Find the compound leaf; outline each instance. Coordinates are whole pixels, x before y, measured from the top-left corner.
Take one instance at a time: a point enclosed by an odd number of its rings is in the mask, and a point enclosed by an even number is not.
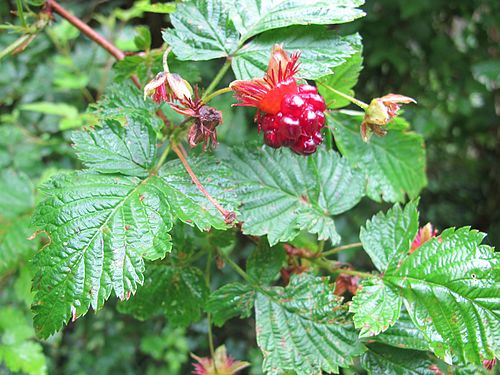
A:
[[[346,311],[341,304],[341,300],[333,294],[334,287],[325,278],[317,277],[307,274],[292,277],[290,284],[286,288],[276,287],[268,290],[265,294],[258,293],[255,305],[256,319],[257,342],[264,356],[263,369],[266,374],[280,374],[291,372],[301,375],[338,372],[339,367],[348,367],[352,362],[353,357],[361,354],[364,350],[363,345],[358,341],[356,333],[346,315]]]
[[[295,25],[326,24],[337,24],[349,22],[363,16],[365,13],[356,7],[363,4],[364,0],[258,0],[242,1],[232,0],[231,10],[232,18],[237,29],[242,35],[241,40],[244,41],[251,37],[268,30]]]
[[[292,27],[271,31],[258,36],[238,51],[232,61],[232,67],[237,79],[249,79],[263,76],[266,72],[272,47],[277,41],[283,42],[284,49],[289,53],[297,50],[301,51],[299,76],[308,79],[316,79],[331,74],[333,68],[342,64],[351,56],[358,52],[360,47],[360,38],[358,34],[347,36],[340,36],[322,26],[310,26],[306,27]]]
[[[238,185],[238,196],[243,205],[240,210],[244,233],[258,236],[267,235],[270,244],[273,245],[280,241],[289,241],[296,237],[301,229],[317,234],[320,239],[330,239],[334,244],[340,242],[340,236],[337,234],[332,216],[345,212],[356,205],[364,194],[364,179],[362,175],[352,170],[346,161],[340,157],[337,153],[320,148],[315,154],[306,158],[293,154],[288,150],[275,150],[265,147],[258,150],[246,149],[234,149],[226,159],[233,170],[234,184]]]
[[[207,60],[229,56],[238,48],[239,34],[229,16],[228,0],[193,0],[178,4],[176,10],[171,16],[171,22],[175,29],[167,29],[163,31],[163,38],[172,48],[175,55],[182,60]]]
[[[403,202],[406,194],[412,199],[417,197],[422,188],[428,183],[425,172],[425,152],[423,139],[420,135],[408,131],[398,122],[394,120],[388,124],[388,133],[385,137],[371,136],[369,143],[365,143],[361,138],[359,131],[359,127],[362,121],[362,116],[339,113],[334,116],[327,116],[337,145],[343,156],[347,158],[352,166],[359,168],[364,171],[368,179],[367,194],[370,198],[376,201]]]

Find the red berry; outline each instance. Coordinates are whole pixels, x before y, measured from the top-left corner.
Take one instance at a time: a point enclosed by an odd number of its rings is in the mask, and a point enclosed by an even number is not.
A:
[[[312,137],[302,136],[301,136],[295,144],[291,147],[293,151],[299,154],[307,155],[311,154],[315,152],[317,148],[317,145]]]
[[[300,119],[303,130],[306,134],[311,134],[315,132],[319,129],[317,113],[311,108],[308,108],[308,109],[304,111]]]
[[[269,146],[274,148],[278,148],[282,146],[282,144],[280,140],[279,139],[278,134],[274,131],[266,131],[264,134],[264,142]]]
[[[317,145],[321,144],[323,140],[323,136],[322,136],[321,132],[317,131],[317,133],[316,131],[312,137],[316,145]]]
[[[302,132],[302,128],[299,120],[293,117],[284,115],[279,121],[279,125],[278,132],[281,137],[290,140],[295,141],[300,136]]]
[[[300,116],[303,111],[305,106],[305,102],[303,98],[299,95],[295,94],[296,95],[286,95],[283,99],[281,103],[281,112],[285,115],[291,115],[295,117]]]
[[[265,132],[271,130],[275,130],[277,129],[277,125],[275,121],[275,116],[268,114],[267,113],[259,122],[259,130],[261,130]]]
[[[326,122],[326,118],[324,113],[325,112],[317,110],[319,111],[316,111],[316,115],[318,120],[318,125],[320,129],[323,128]]]
[[[298,87],[299,93],[304,94],[317,94],[318,92],[316,87],[311,85],[305,84],[303,85],[301,85]]]
[[[315,110],[322,111],[322,112],[326,110],[326,107],[325,102],[322,96],[318,94],[303,94],[302,96],[306,101],[309,105],[313,106]]]

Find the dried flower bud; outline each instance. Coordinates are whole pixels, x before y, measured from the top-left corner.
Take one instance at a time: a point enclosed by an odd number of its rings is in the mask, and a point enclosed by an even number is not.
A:
[[[250,365],[248,362],[235,360],[227,355],[226,349],[224,345],[223,345],[215,349],[214,358],[204,357],[199,357],[193,354],[190,355],[199,363],[194,363],[194,369],[192,373],[198,375],[233,375],[242,370]]]
[[[496,358],[494,358],[490,360],[484,360],[483,363],[483,367],[491,371],[495,366],[497,362]]]
[[[210,143],[214,146],[217,144],[217,140],[216,127],[223,121],[221,112],[212,107],[204,105],[197,110],[195,117],[195,121],[188,134],[188,141],[191,147],[194,147],[198,144],[203,142],[203,149],[205,150]]]
[[[386,135],[387,131],[384,127],[390,120],[396,116],[401,104],[416,103],[414,99],[402,95],[394,94],[388,94],[382,97],[373,99],[368,107],[365,111],[365,115],[361,127],[361,134],[364,141],[367,142],[369,138],[368,129],[377,135],[382,136]]]
[[[148,96],[152,97],[156,103],[160,103],[163,101],[167,101],[171,102],[177,100],[183,102],[191,99],[192,93],[192,89],[188,82],[183,79],[180,75],[173,73],[165,72],[161,72],[144,87],[144,99]]]
[[[437,233],[437,229],[433,228],[433,226],[431,223],[427,223],[424,227],[420,228],[411,246],[410,253],[412,253],[419,247],[429,240],[433,237],[436,237]]]

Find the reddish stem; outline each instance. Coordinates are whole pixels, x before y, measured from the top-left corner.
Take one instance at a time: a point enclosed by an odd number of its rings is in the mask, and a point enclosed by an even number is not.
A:
[[[198,188],[205,196],[216,208],[224,217],[226,224],[230,224],[234,222],[235,218],[235,213],[224,209],[210,194],[203,186],[198,179],[196,175],[191,168],[187,160],[182,151],[177,144],[172,142],[171,147],[181,161],[192,180]]]
[[[50,9],[64,18],[72,24],[93,41],[102,47],[118,60],[122,60],[125,56],[125,53],[119,49],[77,17],[72,14],[60,5],[57,1],[53,0],[47,0],[47,3]],[[141,88],[140,82],[136,76],[132,76],[131,78],[135,85],[139,88]]]

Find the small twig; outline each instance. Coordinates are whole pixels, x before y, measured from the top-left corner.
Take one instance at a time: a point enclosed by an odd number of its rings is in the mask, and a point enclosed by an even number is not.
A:
[[[232,90],[230,87],[226,87],[216,91],[209,95],[206,95],[203,100],[204,103],[206,104],[214,98],[222,94],[229,92],[233,91]]]
[[[369,105],[357,99],[339,91],[328,85],[324,83],[320,82],[319,83],[320,85],[340,96],[346,99],[356,105],[365,110],[367,109]]]
[[[232,58],[228,57],[225,62],[224,64],[214,78],[205,91],[202,99],[206,104],[205,98],[216,88],[217,84],[221,81],[225,74],[227,72],[231,65],[231,59]]]
[[[322,253],[321,256],[328,256],[339,253],[340,252],[344,250],[360,247],[362,247],[362,243],[360,242],[356,242],[358,243],[354,243],[337,247],[331,249]]]
[[[206,190],[200,182],[196,175],[191,168],[185,156],[179,147],[176,143],[172,141],[171,146],[172,150],[174,151],[181,161],[192,180],[198,188],[205,196],[216,208],[223,216],[226,224],[230,224],[234,222],[235,218],[235,213],[231,211],[225,210]]]

